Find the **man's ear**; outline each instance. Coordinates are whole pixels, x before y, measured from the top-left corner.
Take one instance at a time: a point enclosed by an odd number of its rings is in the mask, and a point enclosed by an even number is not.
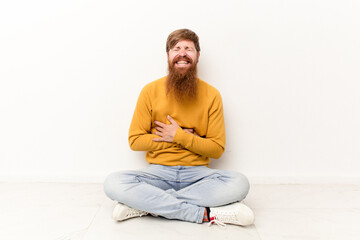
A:
[[[200,52],[198,52],[197,55],[197,60],[199,61],[200,56]]]

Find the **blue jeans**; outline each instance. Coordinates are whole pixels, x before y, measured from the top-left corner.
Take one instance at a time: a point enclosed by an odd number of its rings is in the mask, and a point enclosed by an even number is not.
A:
[[[109,198],[131,207],[170,219],[177,219],[192,222],[201,223],[203,219],[205,207],[214,207],[228,204],[234,202],[243,200],[246,196],[249,190],[249,183],[247,179],[243,174],[231,171],[211,169],[205,166],[167,166],[152,164],[140,171],[130,171],[116,172],[109,175],[106,179],[104,185],[104,191]]]

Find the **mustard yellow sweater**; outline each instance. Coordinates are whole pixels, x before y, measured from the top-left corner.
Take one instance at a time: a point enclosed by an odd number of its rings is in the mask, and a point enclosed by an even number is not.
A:
[[[172,95],[166,95],[166,76],[146,85],[142,90],[138,99],[130,127],[129,132],[129,142],[131,150],[140,151],[147,151],[146,156],[146,160],[150,163],[172,166],[180,165],[187,166],[195,166],[204,165],[208,166],[211,158],[220,158],[225,149],[225,128],[221,95],[214,87],[199,79],[198,90],[198,96],[196,101],[185,103],[178,103]],[[172,143],[164,142],[154,142],[152,139],[160,136],[153,134],[156,131],[154,121],[156,120],[168,124],[167,115],[170,115],[180,126],[177,131]],[[193,128],[201,137],[185,132],[182,128]]]

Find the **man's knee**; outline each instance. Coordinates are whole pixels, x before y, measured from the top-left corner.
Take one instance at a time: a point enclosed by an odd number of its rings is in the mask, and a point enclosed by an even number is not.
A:
[[[237,196],[238,201],[240,201],[244,199],[247,195],[249,191],[250,187],[249,181],[247,177],[243,174],[238,172],[233,172],[232,176],[233,180],[232,181],[234,189],[234,194],[238,195]]]
[[[104,191],[105,193],[110,199],[119,201],[119,198],[126,189],[126,185],[130,183],[134,182],[135,176],[127,172],[116,172],[111,174],[105,179],[104,184]]]

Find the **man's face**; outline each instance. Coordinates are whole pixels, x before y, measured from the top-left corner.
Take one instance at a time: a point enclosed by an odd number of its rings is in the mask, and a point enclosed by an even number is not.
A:
[[[197,52],[195,46],[193,42],[189,40],[181,40],[171,49],[169,51],[167,55],[168,55],[168,60],[169,64],[175,68],[177,70],[181,71],[189,69],[191,66],[196,65],[200,54],[201,53]]]

